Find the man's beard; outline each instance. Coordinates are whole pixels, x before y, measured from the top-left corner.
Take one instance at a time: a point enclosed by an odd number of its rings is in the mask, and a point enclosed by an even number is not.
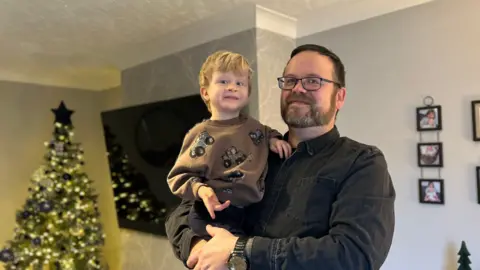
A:
[[[322,107],[317,107],[315,100],[310,95],[306,94],[291,93],[281,105],[281,114],[284,121],[288,126],[295,128],[304,128],[318,126],[324,126],[330,123],[334,116],[335,118],[336,108],[336,93],[334,92],[331,97],[329,110],[325,112],[319,111]],[[301,102],[308,104],[310,108],[306,113],[300,112],[301,109],[289,108],[289,104],[296,101]]]

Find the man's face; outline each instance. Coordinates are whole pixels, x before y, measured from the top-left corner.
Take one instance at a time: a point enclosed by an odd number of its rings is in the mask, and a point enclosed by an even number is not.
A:
[[[337,89],[335,84],[324,81],[319,89],[315,91],[306,91],[299,80],[296,86],[291,90],[282,90],[281,99],[281,114],[283,119],[288,126],[295,128],[303,128],[328,125],[334,121],[336,111],[342,107],[344,102],[345,90],[344,88]],[[321,55],[316,52],[306,51],[298,54],[292,58],[285,69],[284,77],[295,78],[300,79],[306,77],[318,77],[335,81],[334,74],[334,66],[332,62],[328,57]]]

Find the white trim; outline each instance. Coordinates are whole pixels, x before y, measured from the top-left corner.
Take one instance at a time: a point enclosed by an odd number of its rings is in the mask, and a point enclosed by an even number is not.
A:
[[[397,11],[435,1],[436,0],[354,0],[352,1],[341,1],[337,3],[323,7],[319,10],[315,10],[305,14],[298,20],[297,27],[297,38],[299,38],[328,30],[338,27],[358,22],[364,20],[383,15]]]
[[[255,27],[266,30],[282,35],[292,38],[296,38],[297,34],[297,19],[283,14],[273,10],[263,7],[259,5],[256,5],[256,20]]]

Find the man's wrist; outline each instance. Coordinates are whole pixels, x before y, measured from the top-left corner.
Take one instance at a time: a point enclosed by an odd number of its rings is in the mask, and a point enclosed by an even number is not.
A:
[[[247,256],[247,244],[250,239],[252,239],[247,236],[242,236],[238,237],[235,237],[234,247],[228,259],[228,269],[232,270],[233,269],[247,270],[250,269],[249,264],[249,262]]]

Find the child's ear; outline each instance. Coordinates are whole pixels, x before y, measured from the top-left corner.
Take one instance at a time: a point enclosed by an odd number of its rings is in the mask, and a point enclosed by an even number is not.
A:
[[[209,97],[208,95],[207,88],[202,88],[204,87],[200,88],[200,92],[201,96],[205,101],[209,101]]]

